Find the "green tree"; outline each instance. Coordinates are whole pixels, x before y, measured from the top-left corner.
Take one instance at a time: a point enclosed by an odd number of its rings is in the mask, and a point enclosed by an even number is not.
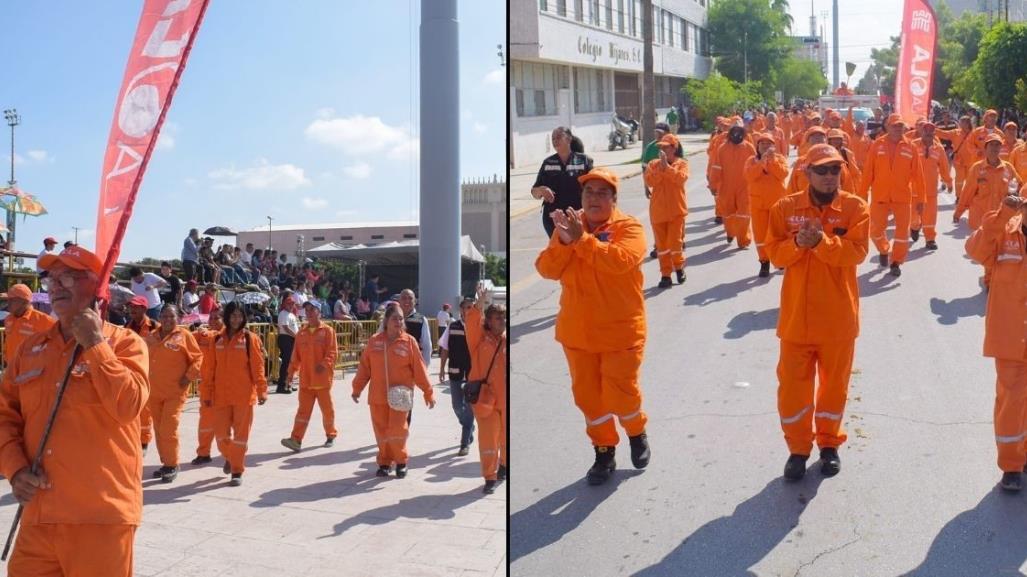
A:
[[[507,286],[507,259],[498,257],[492,254],[486,254],[485,276],[492,281],[495,286]]]
[[[787,56],[790,51],[790,41],[786,34],[786,23],[781,13],[772,9],[769,0],[718,0],[708,10],[708,25],[717,69],[727,78],[739,82],[748,80],[765,81],[764,87],[771,87],[769,82],[775,63]]]
[[[717,115],[730,115],[742,110],[756,107],[766,102],[765,89],[763,84],[759,82],[740,83],[732,81],[717,71],[704,80],[690,80],[682,90],[687,94],[696,108],[705,129],[711,130],[713,126],[713,121]]]
[[[1005,108],[1014,106],[1014,99],[1017,89],[1016,82],[1027,75],[1027,25],[1001,22],[992,27],[985,35],[980,44],[979,54],[969,72],[973,83],[973,98],[977,103],[990,108]],[[961,84],[959,88],[970,88],[966,84]]]
[[[891,37],[892,45],[887,48],[871,48],[871,55],[872,63],[867,73],[872,75],[873,82],[880,94],[891,95],[895,93],[895,82],[896,70],[898,62],[900,37]],[[861,93],[875,93],[868,89],[870,83],[865,75],[856,89]]]
[[[807,60],[802,60],[792,57],[788,57],[778,64],[774,72],[774,80],[773,84],[776,90],[781,91],[785,103],[795,98],[813,99],[828,87],[828,83],[818,63]]]
[[[969,11],[965,12],[957,19],[949,19],[946,23],[942,14],[948,11],[943,3],[939,5],[938,18],[941,25],[938,40],[938,54],[936,61],[934,92],[936,98],[957,97],[971,100],[974,89],[974,76],[969,72],[979,53],[980,43],[988,29],[987,17],[983,14],[976,14]]]
[[[787,30],[791,32],[794,25],[794,20],[790,13],[790,6],[788,0],[771,0],[771,8],[780,15]]]

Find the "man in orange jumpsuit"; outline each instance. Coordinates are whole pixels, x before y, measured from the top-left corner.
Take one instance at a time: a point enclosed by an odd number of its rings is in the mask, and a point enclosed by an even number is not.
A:
[[[679,144],[677,137],[672,134],[665,134],[659,142],[660,156],[650,162],[644,174],[645,184],[651,189],[650,212],[651,224],[655,235],[661,275],[659,288],[668,288],[672,286],[670,275],[673,269],[679,284],[683,284],[686,279],[684,269],[685,259],[682,247],[684,240],[684,227],[687,210],[685,185],[689,175],[688,164],[686,160],[676,157]]]
[[[765,244],[770,208],[785,195],[785,180],[788,174],[787,160],[783,155],[778,153],[774,136],[768,132],[756,136],[757,154],[747,160],[744,170],[744,175],[747,180],[752,218],[752,228],[760,264],[759,277],[769,277],[770,263]]]
[[[199,402],[199,416],[197,432],[198,438],[198,445],[196,451],[196,457],[191,461],[191,465],[202,465],[212,462],[211,449],[214,437],[214,421],[213,408]],[[203,363],[208,362],[208,358],[213,355],[212,343],[223,328],[222,317],[222,308],[218,306],[209,313],[207,327],[196,327],[195,337],[203,354]]]
[[[179,471],[179,441],[178,434],[181,412],[187,398],[189,383],[200,376],[203,355],[193,335],[178,325],[179,315],[175,305],[169,303],[160,311],[160,328],[144,338],[149,352],[149,370],[151,389],[148,405],[156,429],[157,447],[162,465],[153,475],[166,483],[173,482]]]
[[[302,442],[312,414],[313,406],[316,401],[321,412],[324,430],[326,435],[325,447],[332,447],[338,433],[335,426],[335,415],[331,392],[335,363],[338,354],[336,334],[332,327],[321,322],[320,313],[320,304],[312,299],[303,303],[307,321],[296,337],[289,368],[288,382],[292,382],[298,371],[300,375],[299,404],[291,436],[281,441],[282,445],[296,452],[300,451]]]
[[[910,237],[912,243],[917,242],[922,228],[924,232],[927,250],[937,250],[936,237],[936,229],[938,209],[938,202],[939,180],[943,182],[946,190],[951,191],[953,187],[951,172],[946,151],[940,142],[935,139],[936,126],[930,122],[926,122],[921,129],[922,137],[913,141],[913,145],[922,163],[924,176],[925,204],[922,213],[914,213],[912,217]]]
[[[1014,122],[1007,122],[1003,128],[1003,133],[1004,139],[1002,148],[1000,152],[1000,157],[1003,160],[1010,161],[1012,151],[1022,142],[1018,137],[1019,132],[1017,124]]]
[[[1018,180],[1021,182],[1027,182],[1027,142],[1021,140],[1015,147],[1010,154],[1009,161],[1018,175]]]
[[[614,419],[618,420],[629,437],[633,466],[643,468],[648,464],[650,453],[645,426],[648,418],[643,411],[639,377],[646,335],[645,305],[640,266],[646,253],[646,242],[641,222],[616,208],[618,177],[608,170],[599,168],[579,178],[583,186],[583,212],[567,212],[562,218],[563,224],[536,260],[536,268],[542,278],[560,281],[562,289],[556,324],[556,340],[562,344],[568,361],[574,401],[585,417],[586,431],[595,449],[595,462],[585,476],[590,484],[605,484],[616,467],[615,452],[619,439]]]
[[[59,321],[46,332],[30,336],[3,375],[0,394],[0,472],[11,484],[14,498],[26,508],[7,569],[11,576],[73,575],[83,577],[132,577],[134,535],[142,516],[141,456],[138,417],[149,396],[147,349],[142,339],[128,330],[103,321],[93,307],[103,264],[95,254],[73,245],[58,255],[50,254],[40,257],[39,266],[48,272],[51,302]],[[76,345],[82,350],[75,362],[39,468],[34,474],[30,469],[57,394],[56,383],[62,383]]]
[[[725,117],[717,117],[716,131],[710,140],[707,151],[707,160],[708,158],[706,173],[708,188],[714,196],[715,206],[714,204],[715,214],[714,222],[719,225],[723,223],[723,213],[720,200],[716,195],[715,189],[712,184],[714,159],[717,151],[727,138],[727,133],[731,126],[730,122]]]
[[[865,124],[861,121],[856,123],[853,132],[850,136],[849,144],[855,155],[856,159],[856,163],[861,172],[864,170],[867,157],[867,153],[872,142],[866,134]]]
[[[750,226],[749,203],[747,187],[744,175],[745,160],[755,155],[755,147],[746,140],[744,128],[740,126],[733,126],[728,133],[728,140],[718,148],[711,162],[712,166],[711,186],[724,215],[724,227],[728,244],[737,239],[738,249],[746,249],[751,241],[749,230]]]
[[[778,118],[776,113],[772,112],[767,115],[766,129],[763,132],[771,135],[776,152],[783,155],[787,158],[788,150],[788,138],[783,129],[784,123],[778,124]]]
[[[147,308],[148,304],[145,297],[141,295],[137,295],[128,301],[129,322],[126,327],[134,332],[144,339],[159,328],[159,323],[147,316]],[[140,422],[140,438],[144,456],[153,437],[153,418],[148,404],[143,407],[139,416]]]
[[[879,251],[879,261],[882,267],[888,267],[890,258],[890,271],[893,276],[899,276],[909,248],[909,235],[913,207],[915,203],[917,212],[923,212],[924,198],[922,164],[912,144],[904,138],[905,125],[900,115],[892,113],[886,121],[886,135],[874,141],[868,152],[868,158],[862,179],[860,196],[870,199],[871,211],[870,237]],[[886,230],[890,214],[895,218],[894,251],[886,236]]]
[[[842,424],[855,343],[859,330],[859,289],[855,269],[867,257],[869,214],[865,201],[838,188],[843,159],[830,145],[815,145],[808,153],[807,177],[810,183],[809,190],[784,197],[771,208],[767,247],[773,265],[785,268],[777,333],[782,343],[777,373],[779,381],[778,406],[781,424],[790,453],[784,472],[785,479],[796,480],[803,478],[814,440],[820,448],[821,473],[831,477],[840,471],[840,460],[837,449],[846,439]],[[820,387],[814,388],[815,375]]]
[[[975,230],[966,243],[967,254],[976,261],[991,267],[994,271],[988,297],[983,352],[984,356],[994,358],[996,370],[996,394],[994,408],[994,427],[998,467],[1003,473],[1000,483],[1002,489],[1013,492],[1021,491],[1023,472],[1027,471],[1027,369],[1027,346],[1024,341],[1027,334],[1027,308],[1023,305],[1027,297],[1027,259],[1025,253],[1027,242],[1024,233],[1026,204],[1019,196],[1005,196],[1000,208],[987,214],[981,227]]]
[[[983,160],[984,156],[985,141],[987,137],[993,134],[1000,136],[1004,136],[1001,130],[997,127],[998,113],[992,109],[988,109],[983,117],[983,125],[976,128],[971,132],[970,139],[970,144],[974,153],[975,161]]]
[[[962,116],[959,120],[959,128],[955,130],[936,130],[936,136],[942,139],[946,139],[952,142],[953,152],[952,164],[955,172],[954,191],[957,197],[961,192],[964,186],[966,172],[977,160],[971,137],[973,130],[972,122],[969,116]]]
[[[809,183],[806,177],[806,153],[811,146],[827,143],[827,130],[820,126],[813,126],[806,132],[806,141],[799,150],[803,151],[796,160],[791,169],[787,189],[787,194],[794,194],[808,189]],[[843,190],[856,190],[854,182],[850,182],[852,177],[848,168],[843,164],[840,185]]]
[[[858,166],[855,153],[845,145],[847,138],[846,134],[840,129],[829,129],[827,136],[827,143],[836,149],[844,159],[842,175],[840,183],[843,189],[858,194],[861,175],[861,170]]]
[[[485,287],[479,287],[475,305],[469,308],[465,326],[468,348],[472,356],[470,380],[485,380],[479,401],[471,406],[479,429],[479,447],[481,468],[485,483],[483,491],[487,494],[493,493],[497,481],[506,481],[508,474],[508,454],[506,442],[507,430],[507,370],[508,364],[506,340],[506,308],[500,304],[493,304],[485,308]]]
[[[19,283],[11,286],[8,290],[7,295],[8,299],[7,316],[4,320],[5,333],[4,358],[6,366],[10,366],[22,342],[33,335],[48,331],[56,322],[54,318],[38,311],[31,305],[32,291],[27,285]]]

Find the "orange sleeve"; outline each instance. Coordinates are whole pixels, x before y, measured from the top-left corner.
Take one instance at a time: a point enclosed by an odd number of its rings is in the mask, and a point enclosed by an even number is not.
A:
[[[784,268],[797,262],[805,253],[807,249],[799,247],[794,240],[794,235],[788,230],[783,207],[787,197],[775,203],[771,208],[767,236],[765,243],[767,253],[775,267]]]
[[[963,190],[959,193],[957,205],[954,211],[954,217],[959,218],[970,206],[973,198],[976,194],[978,190],[976,163],[974,164],[967,173],[964,182]]]
[[[975,261],[987,267],[994,266],[999,251],[1001,238],[1005,225],[1017,211],[1003,204],[999,209],[990,212],[984,217],[981,227],[974,231],[965,244],[966,253]]]
[[[722,145],[715,150],[713,156],[709,159],[710,165],[710,188],[714,190],[718,189],[721,183],[723,170],[720,164],[721,160],[721,153],[724,145]]]
[[[593,235],[586,233],[575,243],[571,245],[576,256],[600,273],[618,275],[626,273],[639,267],[648,251],[643,229],[640,223],[635,221],[623,227],[615,242],[601,242]]]
[[[861,197],[869,199],[869,192],[875,177],[874,170],[876,162],[876,158],[877,150],[879,145],[877,141],[873,141],[870,145],[867,151],[864,165],[864,169],[860,183],[860,189],[859,194]]]
[[[91,381],[107,413],[119,423],[127,423],[137,419],[148,399],[149,389],[148,371],[149,367],[148,351],[142,338],[134,335],[118,336],[110,345],[106,340],[81,352],[81,360],[89,362]]]
[[[356,374],[352,383],[352,392],[353,396],[359,396],[370,381],[371,370],[370,348],[369,343],[362,351]]]
[[[302,359],[301,347],[299,345],[299,336],[306,328],[302,327],[294,339],[294,344],[290,358],[288,371],[287,380],[291,381],[300,370]]]
[[[413,375],[414,384],[423,391],[425,402],[430,402],[434,401],[434,391],[429,378],[426,367],[420,354],[408,354]],[[409,342],[414,340],[411,338],[408,342],[412,350],[412,353],[417,352],[418,348],[416,342]]]
[[[472,306],[466,314],[466,319],[464,323],[465,338],[467,347],[471,354],[473,364],[473,359],[483,338],[484,333],[482,312],[476,306]]]
[[[923,168],[923,161],[914,149],[913,154],[913,176],[911,185],[916,196],[916,203],[926,203],[926,186]]]
[[[847,267],[859,265],[866,259],[869,247],[869,209],[865,203],[861,203],[859,212],[849,221],[846,233],[840,236],[829,236],[825,234],[820,242],[811,249],[812,254],[828,265],[838,267]]]
[[[209,341],[207,345],[207,350],[202,364],[201,371],[202,375],[200,388],[200,394],[201,402],[207,402],[212,400],[214,384],[214,378],[216,373],[217,359],[216,344],[218,333],[213,333],[209,335]]]
[[[265,354],[260,336],[250,331],[250,349],[250,371],[251,377],[255,382],[258,399],[266,399],[268,386],[265,371]]]
[[[650,188],[660,185],[671,187],[684,186],[689,174],[688,163],[683,159],[679,159],[665,169],[659,159],[650,162],[649,166],[644,175],[646,183]]]
[[[183,331],[183,338],[185,346],[185,352],[188,362],[188,366],[186,376],[189,380],[194,380],[200,377],[201,373],[204,356],[196,339],[190,332]]]
[[[747,159],[743,170],[743,174],[750,187],[755,183],[764,172],[764,166],[762,162],[757,160],[755,156],[754,156]]]
[[[943,183],[947,185],[951,191],[953,187],[953,179],[951,173],[951,166],[947,156],[944,152],[939,155],[939,170]]]
[[[793,165],[789,176],[787,192],[789,194],[800,192],[799,183],[799,176],[798,176],[801,159],[797,159]]]
[[[783,182],[788,176],[788,170],[787,161],[783,155],[775,154],[767,163],[765,169],[770,175]]]
[[[655,167],[653,163],[655,162],[659,162],[659,158],[651,161],[644,167],[645,169],[643,172],[643,178],[644,182],[647,187],[652,188],[654,183],[655,179],[654,173],[658,171],[658,168]]]
[[[10,481],[19,470],[29,466],[31,462],[24,450],[24,434],[25,422],[21,411],[20,398],[18,392],[12,381],[13,376],[20,373],[20,355],[14,357],[11,363],[6,369],[0,382],[0,473]]]
[[[324,356],[321,361],[323,367],[330,370],[334,369],[336,360],[338,355],[338,348],[336,334],[333,328],[327,325],[328,345]]]
[[[549,244],[538,256],[535,263],[536,269],[542,278],[552,280],[559,280],[570,261],[573,255],[573,248],[569,245],[565,245],[559,240],[559,235],[554,233],[550,240]]]

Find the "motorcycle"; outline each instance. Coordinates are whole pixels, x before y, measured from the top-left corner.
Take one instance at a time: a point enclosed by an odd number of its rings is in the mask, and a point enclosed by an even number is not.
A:
[[[638,122],[615,114],[611,121],[611,131],[609,135],[609,143],[608,150],[612,151],[619,147],[626,150],[627,145],[636,141],[638,129]]]

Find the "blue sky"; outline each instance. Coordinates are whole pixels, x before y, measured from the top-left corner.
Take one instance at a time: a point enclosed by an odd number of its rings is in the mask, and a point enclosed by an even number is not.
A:
[[[212,0],[145,177],[122,249],[121,261],[145,257],[177,257],[187,229],[223,225],[244,230],[265,224],[270,214],[278,224],[399,220],[416,219],[417,160],[419,2],[412,0]],[[69,241],[79,226],[79,243],[92,249],[100,174],[114,107],[141,9],[139,3],[117,0],[48,2],[5,2],[4,63],[0,71],[0,109],[16,107],[23,120],[16,133],[16,177],[21,188],[37,196],[50,211],[45,217],[18,219],[17,250],[38,252],[46,235]],[[505,71],[496,52],[506,37],[505,1],[459,0],[460,42],[461,175],[464,180],[505,174]],[[9,128],[0,124],[0,182],[9,179]]]

